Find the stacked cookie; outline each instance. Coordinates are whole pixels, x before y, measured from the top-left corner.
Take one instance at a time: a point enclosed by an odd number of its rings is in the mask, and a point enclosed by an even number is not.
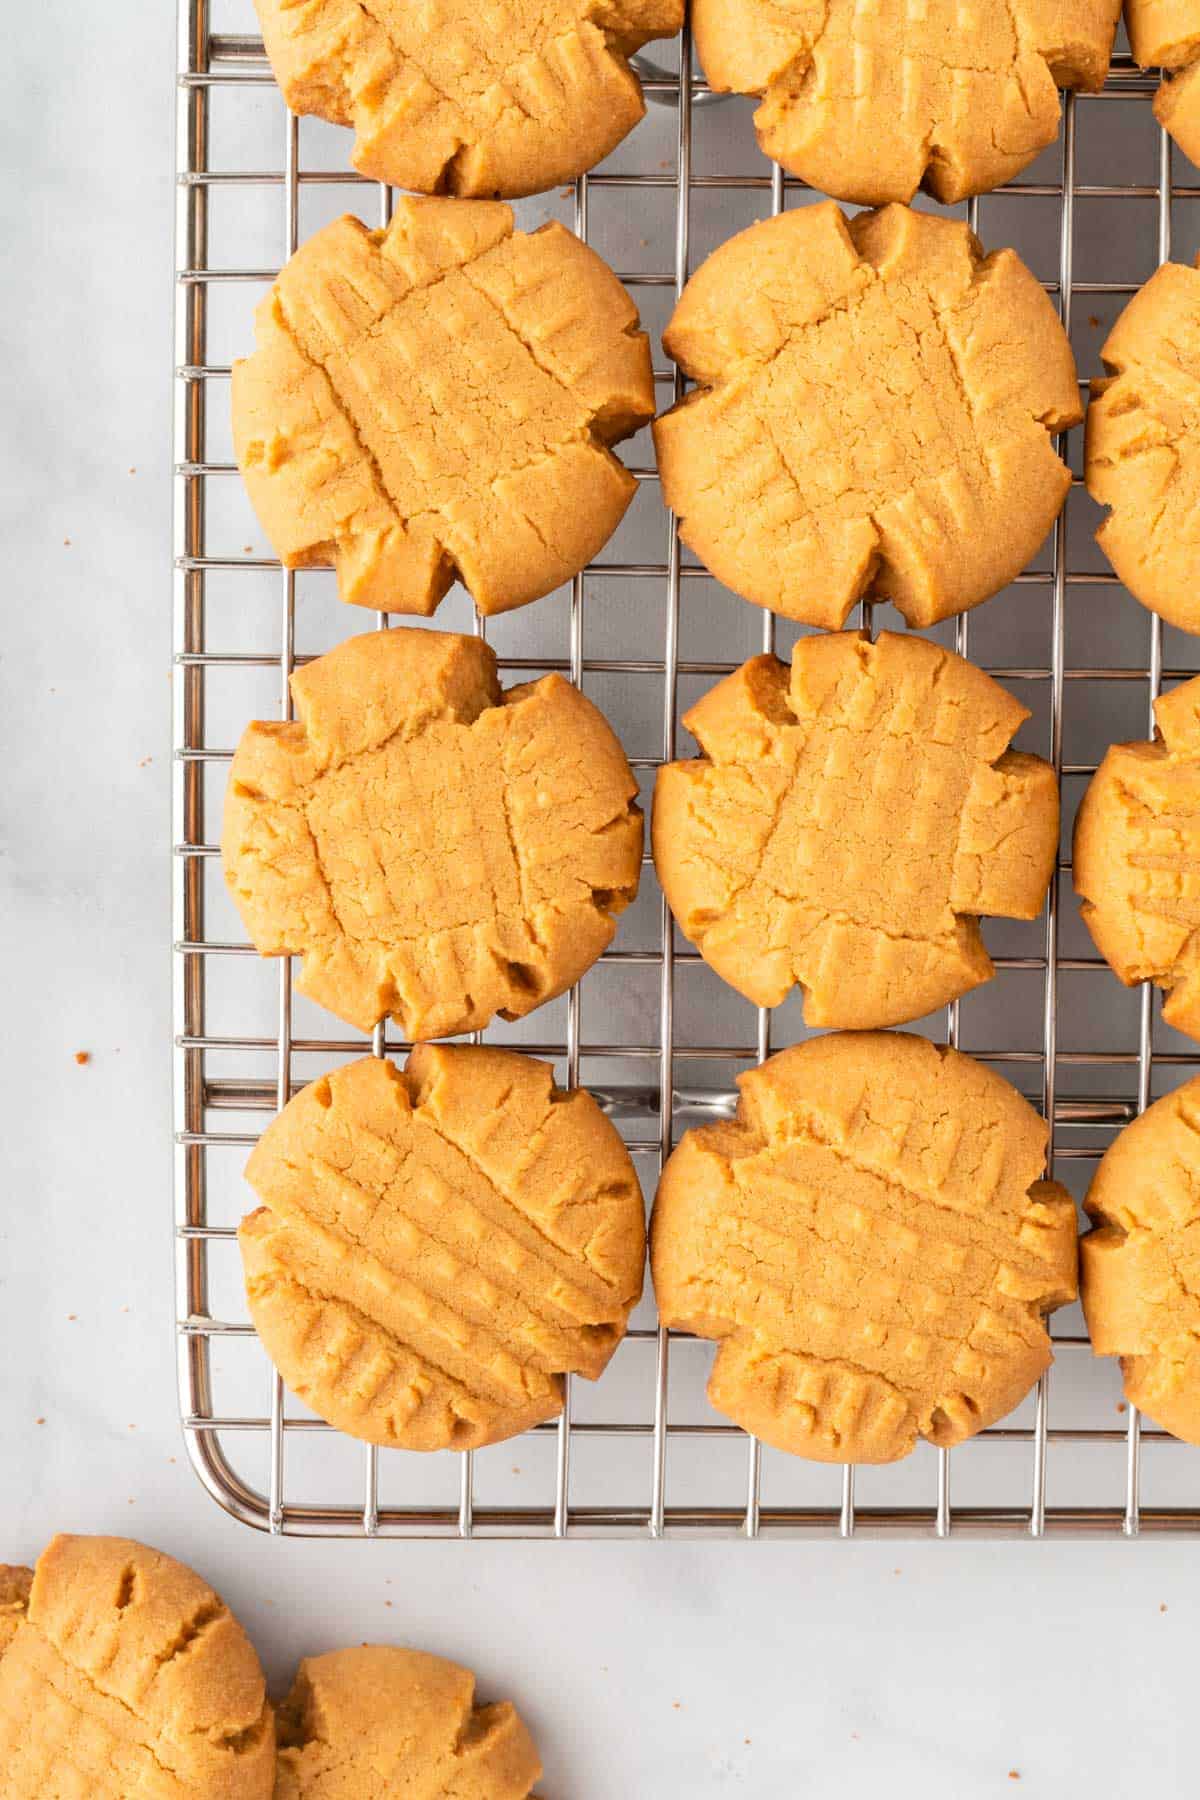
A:
[[[690,387],[653,425],[662,490],[685,543],[735,596],[810,627],[788,663],[757,656],[704,695],[684,718],[703,754],[658,771],[652,859],[676,924],[722,980],[761,1008],[802,990],[805,1023],[832,1034],[782,1052],[742,1079],[737,1117],[686,1135],[663,1171],[652,1224],[652,1271],[662,1321],[717,1340],[713,1403],[772,1444],[820,1459],[882,1461],[968,1437],[1018,1404],[1051,1360],[1045,1314],[1076,1295],[1074,1203],[1042,1174],[1048,1128],[1013,1087],[971,1059],[886,1028],[922,1020],[993,977],[979,918],[1036,919],[1052,882],[1060,831],[1055,769],[1011,744],[1027,713],[992,677],[923,637],[844,630],[856,605],[886,600],[917,630],[977,607],[1018,577],[1060,514],[1071,480],[1055,439],[1083,418],[1075,361],[1046,291],[1010,249],[988,253],[963,222],[908,208],[918,186],[950,202],[1008,181],[1056,134],[1059,86],[1102,86],[1119,8],[1112,0],[1078,0],[1065,34],[1029,3],[984,10],[961,65],[962,8],[776,6],[765,0],[696,0],[693,26],[711,88],[758,95],[763,150],[834,197],[877,208],[848,218],[830,199],[783,212],[724,243],[688,281],[662,340]],[[557,675],[505,690],[484,641],[410,627],[355,636],[291,677],[295,719],[249,726],[232,762],[222,845],[228,884],[260,952],[301,958],[299,989],[364,1033],[391,1019],[414,1048],[403,1070],[371,1057],[313,1081],[270,1125],[246,1169],[261,1204],[240,1227],[250,1316],[289,1389],[342,1431],[402,1450],[476,1449],[557,1415],[569,1374],[600,1377],[639,1298],[647,1232],[629,1152],[592,1097],[516,1051],[432,1042],[521,1017],[573,986],[608,947],[640,880],[643,826],[628,758],[597,708]],[[655,414],[650,348],[628,294],[595,253],[557,225],[522,233],[502,200],[578,175],[610,151],[642,112],[631,52],[680,25],[679,0],[509,0],[481,17],[454,0],[419,9],[259,1],[266,44],[290,106],[354,127],[356,167],[412,189],[380,232],[343,218],[301,246],[257,311],[257,348],[233,373],[234,444],[252,502],[285,567],[334,566],[343,599],[384,612],[430,615],[456,579],[485,616],[532,602],[580,574],[618,527],[635,487],[612,448]],[[1139,599],[1187,624],[1180,570],[1189,552],[1191,399],[1177,364],[1200,350],[1200,300],[1191,271],[1160,271],[1111,336],[1089,427],[1088,482],[1113,509],[1100,540]],[[1097,940],[1123,978],[1164,980],[1178,1021],[1194,1016],[1190,853],[1158,841],[1189,807],[1196,710],[1172,695],[1162,744],[1115,751],[1082,816],[1075,865]],[[1170,1391],[1157,1416],[1187,1423],[1189,1302],[1123,1303],[1193,1221],[1184,1206],[1121,1208],[1110,1171],[1092,1199],[1105,1224],[1086,1242],[1097,1343],[1138,1360],[1138,1401]]]

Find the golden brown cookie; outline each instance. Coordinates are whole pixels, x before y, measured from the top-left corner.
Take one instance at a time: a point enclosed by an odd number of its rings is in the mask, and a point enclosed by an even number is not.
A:
[[[1142,68],[1162,68],[1166,75],[1153,104],[1156,117],[1193,162],[1200,160],[1200,0],[1125,0],[1125,16],[1132,54]]]
[[[465,0],[256,0],[265,46],[290,109],[355,128],[352,163],[367,176],[424,193],[512,197],[537,193],[575,178],[608,155],[644,115],[641,86],[627,59],[647,42],[679,31],[684,0],[491,0],[484,6]]]
[[[1126,1397],[1166,1430],[1191,1443],[1200,1444],[1200,1076],[1160,1099],[1121,1131],[1099,1163],[1084,1204],[1095,1226],[1081,1241],[1081,1297],[1094,1353],[1120,1356]]]
[[[664,336],[664,346],[699,387],[654,425],[664,497],[680,518],[681,536],[720,580],[754,603],[813,625],[838,629],[860,597],[891,600],[913,626],[924,626],[983,601],[1013,579],[1036,551],[1064,502],[1071,479],[1049,436],[1081,418],[1074,363],[1065,334],[1043,289],[1011,250],[986,256],[965,224],[892,206],[847,220],[833,204],[822,202],[755,224],[719,248],[691,278]]]
[[[1200,269],[1174,264],[1162,265],[1122,311],[1100,353],[1110,376],[1092,382],[1086,434],[1086,481],[1092,497],[1111,511],[1095,535],[1121,581],[1146,607],[1184,630],[1200,632]]]
[[[481,1707],[474,1700],[475,1680],[470,1671],[435,1656],[409,1649],[364,1645],[305,1659],[278,1716],[279,1742],[275,1800],[468,1800],[526,1800],[542,1771],[536,1748],[525,1725],[509,1701]]]
[[[1028,713],[987,674],[924,639],[884,633],[874,644],[855,632],[800,639],[790,669],[772,656],[757,656],[709,692],[683,719],[705,755],[663,766],[657,778],[653,824],[654,859],[660,881],[680,928],[724,979],[758,1006],[778,1006],[796,982],[803,986],[807,1024],[872,1029],[918,1018],[989,979],[994,972],[973,914],[1034,918],[1043,904],[1058,845],[1058,795],[1053,769],[1040,759],[1006,747]]]
[[[304,1088],[267,1129],[247,1164],[247,1178],[264,1204],[241,1223],[240,1234],[250,1312],[261,1339],[288,1387],[336,1428],[380,1445],[422,1450],[474,1448],[506,1438],[562,1411],[564,1372],[599,1377],[617,1346],[641,1290],[645,1243],[643,1200],[631,1160],[618,1135],[589,1094],[556,1090],[550,1066],[511,1051],[475,1046],[423,1046],[412,1051],[405,1071],[367,1057]]]
[[[615,917],[638,891],[643,833],[634,777],[612,729],[589,700],[557,674],[505,691],[498,684],[494,651],[475,638],[408,628],[355,636],[292,675],[297,722],[254,722],[246,729],[231,765],[222,839],[226,878],[253,941],[263,955],[302,954],[299,989],[363,1031],[390,1013],[410,1040],[449,1036],[483,1027],[497,1013],[515,1019],[566,989],[584,973],[615,935]]]
[[[24,1566],[0,1565],[0,1658],[14,1638],[27,1613],[33,1572]]]
[[[218,1596],[192,1571],[159,1552],[119,1538],[57,1536],[40,1556],[23,1611],[20,1579],[8,1584],[16,1621],[0,1644],[0,1785],[5,1800],[43,1800],[76,1795],[107,1800],[269,1800],[274,1781],[275,1731],[261,1667],[248,1638]]]
[[[1073,1202],[1058,1184],[1041,1180],[1047,1136],[1045,1123],[1009,1084],[971,1058],[896,1032],[822,1036],[781,1052],[741,1077],[737,1118],[687,1132],[665,1166],[653,1213],[651,1262],[661,1321],[720,1343],[707,1391],[714,1406],[772,1446],[821,1461],[888,1462],[911,1452],[919,1434],[943,1448],[960,1442],[1015,1408],[1053,1358],[1042,1315],[1076,1294],[1076,1229]]]
[[[909,201],[921,185],[948,204],[1012,180],[1058,134],[1060,88],[1101,89],[1107,73],[1121,0],[1019,0],[963,6],[960,0],[876,0],[868,7],[846,0],[693,0],[692,22],[698,51],[711,86],[764,97],[754,121],[762,151],[828,195],[860,204]]]
[[[1075,821],[1073,877],[1084,920],[1099,950],[1123,984],[1152,981],[1167,991],[1162,1014],[1169,1025],[1200,1039],[1200,751],[1200,678],[1194,678],[1156,701],[1156,739],[1111,746],[1084,795]]]
[[[233,433],[238,463],[265,533],[287,568],[334,562],[343,599],[387,611],[430,614],[458,576],[484,614],[504,611],[547,594],[585,567],[614,532],[637,485],[608,448],[652,417],[654,393],[649,347],[628,294],[596,253],[556,223],[521,234],[504,204],[401,198],[388,230],[372,232],[348,215],[315,234],[290,260],[256,313],[257,350],[233,369]]]

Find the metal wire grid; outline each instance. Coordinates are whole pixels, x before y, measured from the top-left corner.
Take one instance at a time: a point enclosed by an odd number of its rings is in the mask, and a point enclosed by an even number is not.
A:
[[[935,1490],[926,1503],[857,1504],[855,1468],[841,1471],[840,1496],[823,1504],[769,1504],[763,1497],[763,1447],[733,1426],[671,1417],[669,1374],[680,1336],[652,1326],[631,1331],[629,1341],[654,1364],[652,1418],[596,1423],[574,1421],[570,1386],[561,1420],[538,1430],[554,1438],[554,1502],[529,1506],[478,1503],[473,1454],[461,1455],[457,1504],[380,1503],[380,1455],[366,1446],[357,1494],[302,1504],[285,1494],[286,1447],[299,1433],[330,1432],[319,1420],[286,1417],[282,1382],[272,1376],[266,1413],[230,1415],[214,1408],[212,1354],[222,1340],[254,1335],[249,1323],[215,1316],[210,1305],[210,1255],[236,1256],[233,1229],[208,1220],[209,1153],[253,1144],[256,1137],[212,1128],[209,1113],[226,1109],[274,1111],[294,1093],[293,1056],[362,1052],[365,1041],[299,1039],[293,1032],[290,961],[280,961],[276,1036],[211,1036],[205,1028],[209,960],[254,954],[250,946],[206,937],[203,874],[217,847],[206,837],[205,771],[229,759],[206,739],[206,687],[224,668],[277,667],[280,716],[289,716],[288,682],[296,657],[296,577],[268,559],[209,555],[206,542],[206,484],[237,472],[207,456],[209,389],[223,406],[229,368],[208,361],[208,297],[214,282],[266,283],[276,269],[214,268],[209,263],[209,195],[221,184],[280,188],[286,254],[298,245],[300,190],[307,180],[369,186],[355,175],[300,170],[298,119],[288,114],[279,170],[218,170],[211,167],[211,91],[273,82],[257,38],[212,36],[208,0],[179,0],[176,319],[175,738],[174,836],[176,1236],[180,1400],[190,1460],[214,1499],[243,1522],[275,1532],[353,1535],[564,1535],[705,1530],[735,1534],[882,1531],[989,1534],[1200,1529],[1200,1498],[1182,1506],[1144,1505],[1141,1496],[1142,1445],[1173,1440],[1143,1425],[1132,1408],[1122,1429],[1049,1423],[1047,1376],[1039,1387],[1031,1426],[1000,1425],[980,1437],[1029,1448],[1025,1501],[952,1506],[950,1453],[937,1452]],[[1142,990],[1136,1050],[1074,1051],[1059,1048],[1056,1003],[1060,975],[1088,970],[1112,981],[1099,958],[1060,955],[1058,885],[1070,862],[1061,861],[1050,891],[1042,956],[996,958],[997,968],[1040,973],[1043,981],[1042,1044],[1034,1050],[972,1049],[975,1055],[1040,1079],[1043,1109],[1051,1124],[1049,1163],[1097,1159],[1105,1145],[1061,1142],[1063,1128],[1120,1126],[1149,1103],[1156,1068],[1194,1065],[1200,1057],[1155,1049],[1152,989]],[[664,900],[656,950],[611,950],[602,961],[659,968],[659,1039],[639,1045],[581,1042],[579,989],[567,999],[564,1040],[521,1046],[557,1060],[573,1086],[583,1056],[637,1061],[656,1082],[600,1092],[603,1101],[659,1125],[656,1133],[625,1138],[632,1152],[666,1158],[683,1114],[727,1107],[723,1091],[680,1089],[676,1066],[680,1056],[713,1064],[762,1061],[772,1050],[772,1016],[760,1009],[753,1052],[729,1043],[679,1046],[675,1025],[675,965],[699,960],[678,947]],[[1118,56],[1103,96],[1065,97],[1059,181],[1014,183],[1001,192],[1059,200],[1059,278],[1050,284],[1068,329],[1077,295],[1133,293],[1138,283],[1073,280],[1075,199],[1156,198],[1158,260],[1170,256],[1172,199],[1200,197],[1200,189],[1172,183],[1170,142],[1161,135],[1157,184],[1087,185],[1075,181],[1076,108],[1154,90],[1155,83]],[[796,184],[777,167],[757,177],[692,173],[692,108],[708,99],[705,83],[654,71],[646,82],[651,100],[676,110],[675,167],[667,173],[593,174],[574,185],[574,229],[587,239],[590,190],[607,186],[673,188],[677,202],[669,271],[621,275],[628,286],[681,290],[688,276],[691,197],[705,187],[766,190],[777,213]],[[584,658],[582,575],[571,586],[568,656],[504,659],[505,669],[561,669],[578,684],[586,671],[658,676],[663,684],[662,759],[675,756],[680,675],[720,676],[735,664],[684,659],[679,652],[682,582],[704,572],[685,564],[673,528],[665,563],[598,564],[587,575],[660,578],[667,589],[662,657]],[[1050,694],[1048,755],[1059,775],[1087,775],[1093,766],[1063,760],[1064,684],[1077,680],[1144,684],[1151,707],[1164,682],[1196,671],[1164,666],[1162,623],[1149,619],[1149,653],[1143,667],[1067,667],[1064,624],[1067,587],[1115,585],[1115,576],[1069,569],[1065,510],[1054,535],[1051,568],[1019,579],[1049,589],[1050,653],[1046,665],[991,667],[1009,684],[1046,683]],[[279,569],[278,650],[270,655],[212,649],[206,625],[206,584],[211,573]],[[668,1446],[679,1440],[740,1439],[745,1445],[744,1501],[672,1503],[668,1491]],[[637,1441],[645,1490],[632,1504],[587,1504],[572,1489],[572,1448],[590,1436]],[[1046,1501],[1049,1448],[1119,1443],[1124,1447],[1124,1496],[1058,1506]],[[1057,1092],[1060,1066],[1136,1070],[1136,1093],[1116,1100],[1070,1100]],[[222,1079],[208,1073],[210,1052],[273,1052],[274,1083]],[[225,1440],[247,1433],[267,1438],[266,1493],[241,1474]],[[1055,1335],[1060,1356],[1089,1355],[1082,1332]],[[405,1050],[380,1027],[373,1036],[376,1055]],[[955,648],[969,653],[969,619],[955,623]],[[959,1040],[959,1006],[947,1009],[946,1036]],[[762,648],[775,645],[775,619],[763,614]],[[391,195],[378,190],[379,219],[390,218]],[[679,372],[659,370],[679,398]],[[691,64],[685,31],[680,66]]]

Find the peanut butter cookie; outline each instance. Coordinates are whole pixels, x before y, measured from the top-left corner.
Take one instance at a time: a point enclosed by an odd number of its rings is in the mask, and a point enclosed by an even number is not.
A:
[[[373,1443],[409,1449],[474,1448],[509,1437],[561,1412],[565,1371],[598,1378],[624,1334],[627,1318],[641,1291],[645,1238],[642,1196],[629,1154],[589,1093],[556,1090],[551,1067],[518,1053],[478,1046],[423,1046],[413,1051],[403,1074],[388,1062],[367,1057],[304,1088],[267,1129],[247,1164],[247,1178],[263,1203],[239,1228],[250,1313],[268,1353],[290,1389],[335,1427]]]
[[[1058,88],[1101,89],[1108,69],[1121,0],[1014,0],[1004,5],[943,0],[872,0],[692,0],[693,31],[706,75],[714,89],[764,96],[754,120],[763,152],[826,194],[860,204],[910,200],[921,185],[947,204],[984,192],[1013,178],[1057,136],[1060,117]]]
[[[0,1589],[0,1781],[5,1800],[48,1800],[49,1796],[84,1795],[111,1800],[270,1800],[274,1781],[275,1731],[259,1660],[241,1627],[203,1579],[165,1555],[121,1538],[58,1536],[42,1554],[30,1586],[27,1571],[8,1570]]]
[[[679,31],[684,0],[492,0],[482,6],[469,0],[391,0],[256,0],[266,48],[289,108],[355,128],[352,162],[366,176],[420,192],[512,197],[540,192],[586,172],[614,149],[645,113],[641,86],[627,59],[647,42]]]
[[[655,791],[653,841],[657,873],[677,922],[715,970],[756,1005],[777,1006],[797,982],[805,989],[804,1017],[809,1025],[873,1028],[918,1018],[989,979],[994,972],[973,914],[1033,918],[1043,904],[1057,849],[1059,808],[1055,777],[1048,763],[1006,747],[1027,713],[1002,687],[968,662],[920,638],[846,633],[802,639],[790,668],[771,656],[756,657],[712,689],[684,718],[705,756],[661,768]]]
[[[1076,1228],[1073,1202],[1061,1186],[1041,1179],[1047,1136],[1046,1124],[1008,1083],[968,1057],[901,1033],[849,1033],[820,1037],[782,1052],[741,1076],[737,1118],[688,1132],[665,1166],[652,1221],[652,1271],[662,1323],[720,1341],[708,1388],[712,1405],[773,1446],[820,1461],[888,1462],[908,1454],[919,1434],[940,1446],[955,1445],[1015,1408],[1053,1358],[1042,1314],[1076,1295]]]
[[[595,252],[554,222],[530,234],[514,232],[512,211],[499,203],[401,199],[387,231],[371,231],[347,215],[316,234],[291,258],[256,314],[257,350],[233,369],[233,430],[237,461],[266,535],[288,568],[335,563],[344,600],[387,611],[431,614],[457,575],[483,613],[501,612],[547,594],[587,565],[621,520],[637,484],[608,448],[653,416],[654,390],[648,343],[628,294]]]
[[[1100,353],[1111,376],[1092,382],[1086,434],[1086,479],[1091,496],[1110,510],[1096,537],[1123,584],[1149,609],[1185,631],[1200,632],[1200,269],[1174,264],[1162,265],[1122,311]]]
[[[389,1013],[409,1039],[437,1038],[481,1028],[497,1013],[518,1018],[573,984],[613,939],[616,916],[638,891],[643,833],[634,777],[613,731],[590,701],[557,674],[504,692],[497,681],[495,653],[475,638],[408,628],[356,636],[292,675],[297,722],[250,724],[231,763],[222,841],[226,878],[253,941],[263,955],[302,954],[299,989],[365,1032]]]
[[[526,1800],[542,1770],[533,1739],[511,1703],[476,1706],[473,1674],[436,1656],[401,1648],[364,1645],[305,1659],[278,1717],[279,1742],[275,1800],[449,1800]]]
[[[891,600],[913,626],[925,626],[982,601],[1012,580],[1036,551],[1065,501],[1071,479],[1049,436],[1081,418],[1074,361],[1065,335],[1044,290],[1011,250],[986,256],[965,224],[892,206],[847,220],[836,206],[822,202],[755,224],[718,249],[690,280],[664,336],[665,348],[699,387],[654,425],[664,496],[679,517],[682,537],[721,581],[754,603],[813,625],[837,629],[861,597]]]
[[[1171,1434],[1200,1446],[1200,1078],[1195,1078],[1156,1102],[1121,1131],[1100,1162],[1084,1203],[1096,1227],[1081,1240],[1081,1297],[1094,1353],[1120,1356],[1126,1397]]]
[[[1125,17],[1133,57],[1142,68],[1162,68],[1166,75],[1154,102],[1154,114],[1191,161],[1200,160],[1200,0],[1125,0]]]
[[[1162,1014],[1169,1025],[1200,1039],[1200,751],[1200,676],[1164,695],[1155,705],[1156,739],[1111,746],[1085,793],[1075,822],[1073,876],[1082,914],[1095,943],[1119,979],[1128,986],[1149,980],[1166,990]]]

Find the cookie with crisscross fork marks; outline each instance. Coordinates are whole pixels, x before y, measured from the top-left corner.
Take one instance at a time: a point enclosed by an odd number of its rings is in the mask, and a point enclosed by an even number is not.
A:
[[[1126,1397],[1154,1421],[1183,1440],[1200,1446],[1200,1077],[1159,1099],[1120,1133],[1100,1161],[1084,1204],[1096,1227],[1081,1240],[1081,1296],[1094,1353],[1120,1356]]]
[[[289,107],[355,128],[353,163],[364,175],[421,193],[513,197],[540,192],[582,174],[608,155],[644,115],[641,86],[627,59],[651,39],[676,33],[683,20],[684,0],[256,0],[265,45]]]
[[[585,567],[617,528],[637,485],[608,448],[654,414],[654,388],[648,344],[629,296],[595,252],[554,222],[530,234],[514,233],[511,209],[499,203],[401,199],[388,230],[371,232],[349,215],[318,232],[291,258],[256,314],[257,350],[233,369],[233,430],[238,463],[263,527],[286,567],[335,563],[343,599],[387,611],[430,614],[458,575],[483,613],[499,612],[545,595]]]
[[[511,1703],[476,1704],[474,1677],[469,1671],[439,1657],[402,1647],[361,1645],[305,1659],[278,1717],[280,1744],[275,1800],[378,1800],[403,1795],[408,1800],[526,1800],[542,1770],[532,1737]]]
[[[847,220],[835,205],[822,202],[755,224],[719,248],[690,280],[664,335],[664,346],[699,387],[654,425],[664,497],[679,517],[683,538],[720,580],[750,601],[810,624],[837,629],[861,597],[890,599],[912,625],[924,626],[983,601],[1015,577],[1040,546],[1069,490],[1070,476],[1049,435],[1081,418],[1075,366],[1065,334],[1043,289],[1012,251],[986,256],[965,224],[892,206]]]
[[[887,1462],[909,1453],[919,1435],[944,1448],[962,1441],[1017,1406],[1052,1359],[1043,1314],[1076,1294],[1075,1205],[1061,1186],[1040,1180],[1048,1134],[1044,1122],[1010,1084],[970,1058],[899,1033],[842,1033],[808,1040],[741,1076],[737,1118],[688,1132],[665,1166],[654,1208],[651,1261],[661,1322],[720,1342],[708,1389],[713,1405],[772,1446],[820,1461]]]
[[[1058,795],[1053,769],[1039,758],[1007,749],[1026,712],[992,677],[924,639],[884,634],[873,644],[855,632],[805,638],[796,645],[791,670],[771,655],[755,658],[715,687],[684,717],[705,756],[663,766],[656,784],[653,827],[654,864],[681,929],[722,977],[757,1005],[778,1006],[797,982],[805,989],[804,1019],[811,1025],[876,1028],[918,1018],[992,977],[975,914],[1033,918],[1042,907],[1058,847]]]
[[[276,1732],[260,1663],[245,1633],[213,1590],[195,1573],[156,1550],[119,1538],[58,1536],[44,1550],[31,1583],[27,1571],[0,1570],[0,1788],[6,1800],[47,1800],[48,1796],[86,1795],[108,1800],[270,1800],[274,1784]]]
[[[505,691],[498,685],[495,652],[476,638],[409,628],[358,635],[293,674],[291,687],[299,719],[287,723],[255,721],[244,733],[231,765],[221,841],[226,880],[256,947],[265,955],[303,955],[299,989],[365,1032],[390,1013],[410,1040],[450,1036],[484,1027],[497,1012],[514,1019],[564,991],[589,968],[615,935],[615,917],[638,892],[643,834],[635,777],[610,726],[588,698],[557,674]]]
[[[1143,605],[1185,631],[1200,632],[1200,269],[1167,262],[1156,271],[1122,311],[1100,352],[1109,375],[1092,381],[1086,433],[1086,480],[1091,497],[1110,510],[1095,536],[1120,579]]]
[[[599,1377],[621,1339],[641,1289],[645,1239],[642,1197],[628,1152],[590,1094],[556,1090],[551,1067],[514,1052],[475,1046],[419,1046],[402,1073],[383,1060],[363,1059],[303,1089],[268,1128],[247,1165],[247,1178],[263,1203],[239,1228],[249,1307],[260,1338],[288,1387],[337,1428],[377,1444],[421,1450],[473,1448],[514,1435],[562,1410],[564,1373]]]
[[[1008,182],[1056,137],[1061,115],[1057,88],[1101,89],[1108,69],[1121,0],[826,0],[693,0],[692,16],[697,48],[713,88],[765,96],[754,121],[763,151],[827,195],[862,204],[910,200],[920,185],[948,204]]]
[[[1097,946],[1119,979],[1127,985],[1149,980],[1166,990],[1162,1014],[1169,1025],[1200,1039],[1200,680],[1199,676],[1161,697],[1155,704],[1155,740],[1111,745],[1084,795],[1075,823],[1073,877],[1083,917]]]

